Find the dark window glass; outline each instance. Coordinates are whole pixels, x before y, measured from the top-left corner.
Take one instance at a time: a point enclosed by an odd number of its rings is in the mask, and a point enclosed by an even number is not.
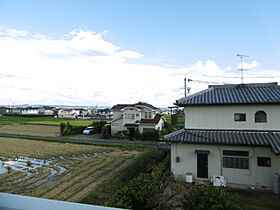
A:
[[[226,156],[249,156],[249,152],[247,151],[241,151],[227,150],[223,150],[223,155]]]
[[[271,158],[269,157],[257,157],[257,162],[258,166],[270,167],[271,165]]]
[[[258,123],[263,123],[267,122],[267,116],[265,112],[263,111],[257,111],[255,114],[255,122]]]
[[[247,158],[231,157],[223,157],[223,166],[224,168],[228,168],[245,169],[249,169],[249,159]]]
[[[234,121],[246,121],[246,114],[242,113],[235,113],[234,116]]]

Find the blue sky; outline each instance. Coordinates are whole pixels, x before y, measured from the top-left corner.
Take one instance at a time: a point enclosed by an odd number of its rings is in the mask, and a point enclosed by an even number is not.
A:
[[[138,56],[129,56],[121,61],[129,70],[130,65],[138,65],[136,69],[149,69],[153,67],[151,71],[157,71],[153,74],[155,80],[161,80],[167,83],[174,74],[174,83],[170,83],[170,89],[180,89],[183,83],[177,87],[179,77],[183,78],[185,73],[201,80],[209,80],[209,78],[201,78],[204,72],[212,75],[217,74],[225,76],[240,75],[236,69],[240,59],[236,57],[237,53],[249,55],[245,60],[245,67],[249,68],[248,76],[255,75],[266,75],[275,77],[270,81],[278,81],[280,69],[280,0],[251,0],[220,1],[216,0],[210,1],[203,0],[197,1],[157,1],[147,0],[135,1],[131,0],[83,1],[50,1],[12,1],[0,1],[0,26],[2,26],[2,34],[7,40],[1,40],[7,44],[8,36],[16,41],[10,45],[15,46],[24,39],[30,41],[30,47],[39,43],[30,37],[39,34],[45,37],[40,41],[53,40],[63,40],[71,31],[78,30],[99,34],[104,41],[118,47],[118,50],[136,52]],[[182,96],[180,91],[172,91],[166,95],[166,99],[156,97],[165,93],[160,91],[154,95],[150,93],[141,96],[150,95],[149,97],[137,97],[141,91],[150,91],[135,87],[132,92],[124,92],[125,86],[118,90],[119,99],[112,99],[108,96],[92,102],[108,105],[144,100],[159,106],[169,106],[177,99]],[[57,100],[50,92],[49,99],[45,101],[41,98],[34,98],[28,103],[75,103],[88,104],[92,101],[80,99],[72,100]],[[4,34],[12,30],[28,32],[29,36],[19,38],[12,35]],[[94,49],[88,49],[81,54],[91,56],[104,52]],[[6,98],[1,99],[9,103],[26,103],[21,99],[10,99]],[[124,74],[119,68],[110,71],[120,71],[119,80],[125,83]],[[144,77],[138,80],[147,83],[151,87],[162,89],[160,86],[148,83]],[[62,64],[67,60],[61,60],[62,54],[51,56],[59,58]],[[110,91],[104,92],[94,87],[99,94],[111,93]],[[197,91],[199,85],[193,84],[192,91]],[[117,83],[110,83],[109,88],[114,89]],[[23,70],[30,67],[27,63],[21,66]],[[10,68],[9,72],[15,71],[13,75],[18,75],[17,71]],[[132,75],[143,74],[135,70]],[[127,80],[133,80],[126,73]],[[81,95],[77,88],[75,94]],[[164,68],[164,70],[154,70],[158,68]],[[34,85],[28,89],[35,89]],[[161,74],[166,75],[160,79]],[[256,80],[247,82],[260,82]],[[3,76],[7,73],[1,72]],[[69,97],[73,93],[68,93]],[[3,46],[0,50],[4,51]],[[223,80],[222,82],[231,82]]]

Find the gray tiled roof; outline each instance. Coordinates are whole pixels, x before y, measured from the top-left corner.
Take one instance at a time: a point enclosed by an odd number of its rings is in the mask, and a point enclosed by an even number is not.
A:
[[[169,142],[174,142],[204,144],[217,144],[240,145],[264,146],[270,146],[275,154],[280,155],[280,131],[249,131],[227,130],[212,130],[190,129],[182,129],[169,134],[164,136],[162,140]]]
[[[207,89],[190,96],[178,100],[174,103],[179,106],[196,105],[222,104],[249,104],[272,103],[280,103],[280,86],[277,85],[277,83],[253,83],[251,84],[238,84],[232,85],[234,84],[226,85],[212,85]]]

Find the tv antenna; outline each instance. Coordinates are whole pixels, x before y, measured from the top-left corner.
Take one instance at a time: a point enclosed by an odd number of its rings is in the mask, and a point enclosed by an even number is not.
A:
[[[241,68],[237,69],[240,70],[241,74],[241,79],[243,85],[243,70],[244,72],[243,65],[243,58],[246,57],[250,57],[246,55],[237,54],[236,56],[240,57],[241,63]]]
[[[184,88],[180,88],[180,89],[184,89],[184,96],[186,97],[190,94],[190,90],[191,88],[187,86],[187,80],[186,75],[185,73],[184,82]]]

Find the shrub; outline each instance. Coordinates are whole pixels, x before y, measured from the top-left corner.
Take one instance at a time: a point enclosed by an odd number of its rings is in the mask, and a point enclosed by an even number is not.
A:
[[[128,131],[126,130],[122,130],[124,131],[118,131],[115,135],[116,138],[123,139],[128,139],[129,138]]]
[[[102,129],[102,135],[104,139],[107,139],[109,136],[109,130],[108,126],[103,126]]]
[[[174,178],[166,168],[169,162],[169,156],[167,160],[154,167],[152,173],[142,173],[137,177],[133,179],[125,186],[114,195],[106,205],[122,208],[131,209],[167,209],[167,203],[169,199],[173,197],[177,193],[173,192],[171,196],[165,192],[166,187],[172,182],[174,182]]]
[[[29,168],[32,164],[31,161],[27,161],[26,164]]]
[[[107,121],[101,120],[99,121],[93,121],[92,126],[94,127],[95,133],[101,133],[102,132],[102,128],[107,124]]]
[[[225,188],[221,187],[214,187],[214,186],[210,184],[205,186],[199,187],[194,186],[188,194],[184,195],[183,199],[182,200],[182,204],[184,209],[221,209],[221,210],[225,209],[229,210],[238,209],[242,209],[237,205],[239,199],[238,195],[234,194],[227,193]]]
[[[60,123],[60,133],[63,137],[64,136],[64,132],[66,124],[64,123]]]
[[[6,168],[8,172],[9,173],[10,173],[12,169],[10,168],[12,167],[8,166]]]
[[[150,149],[145,149],[143,153],[137,157],[134,161],[120,170],[112,177],[108,180],[105,181],[96,188],[89,194],[81,200],[82,203],[100,205],[104,205],[105,202],[111,199],[114,194],[131,180],[139,176],[140,173],[151,173],[153,166],[164,160],[165,154],[164,152],[158,151],[154,149]]]
[[[87,126],[72,126],[68,121],[67,124],[63,123],[60,124],[60,132],[61,136],[69,135],[80,134],[81,134],[86,127]]]
[[[142,134],[138,133],[136,139],[138,136],[138,139],[143,140],[154,141],[158,141],[159,139],[159,132],[158,130],[154,130],[152,131],[147,131]]]

